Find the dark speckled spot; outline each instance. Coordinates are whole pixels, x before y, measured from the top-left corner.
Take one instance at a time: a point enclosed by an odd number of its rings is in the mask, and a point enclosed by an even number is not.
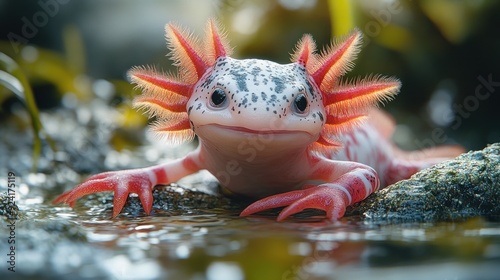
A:
[[[248,91],[246,80],[247,73],[241,73],[241,72],[234,69],[230,71],[230,73],[234,78],[234,79],[236,82],[239,90],[242,91]]]
[[[251,98],[252,102],[254,102],[254,103],[258,101],[258,96],[254,93],[252,93],[252,97]]]
[[[207,87],[213,82],[214,78],[213,76],[209,76],[201,85],[203,87],[209,88]]]
[[[276,93],[282,93],[285,88],[284,82],[281,78],[273,76],[272,79],[272,80],[275,84],[276,85],[275,90]]]
[[[308,88],[308,92],[314,99],[314,88],[311,83],[307,80],[306,79],[306,84]]]
[[[257,77],[258,75],[262,70],[261,68],[256,66],[256,67],[253,68],[251,72],[252,75],[254,76],[253,81],[257,81]],[[257,84],[258,86],[258,83]]]
[[[247,97],[245,96],[242,101],[241,104],[243,105],[247,105],[248,101]]]
[[[322,122],[324,121],[324,117],[322,113],[320,112],[318,112],[319,117]]]

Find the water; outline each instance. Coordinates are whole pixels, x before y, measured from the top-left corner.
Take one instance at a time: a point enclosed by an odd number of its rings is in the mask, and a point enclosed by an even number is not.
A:
[[[155,216],[132,217],[125,214],[110,220],[110,211],[97,207],[90,209],[80,206],[74,211],[68,207],[43,208],[47,219],[63,219],[81,226],[88,240],[86,246],[94,248],[96,253],[92,255],[96,262],[92,266],[76,267],[68,271],[82,275],[95,275],[112,279],[352,279],[498,279],[500,259],[500,222],[479,218],[455,222],[400,224],[375,224],[351,217],[332,223],[318,216],[300,217],[277,223],[271,215],[239,218],[237,211],[209,210],[192,209],[191,214],[173,213],[159,213]],[[78,253],[73,251],[66,259]],[[84,259],[74,263],[85,263]]]

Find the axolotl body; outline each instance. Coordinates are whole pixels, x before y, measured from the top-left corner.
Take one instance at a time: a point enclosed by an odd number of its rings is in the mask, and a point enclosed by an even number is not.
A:
[[[347,206],[359,202],[380,188],[410,176],[420,170],[461,152],[461,147],[449,146],[434,148],[431,153],[420,152],[424,157],[414,158],[415,153],[404,153],[396,148],[389,141],[394,125],[389,116],[374,108],[377,102],[391,99],[399,91],[400,83],[397,79],[378,76],[370,76],[350,82],[340,79],[350,69],[361,44],[361,33],[356,29],[342,41],[317,54],[312,36],[305,35],[298,43],[290,64],[282,64],[260,59],[235,59],[230,57],[231,49],[215,21],[209,20],[203,45],[186,31],[173,24],[167,24],[166,30],[172,57],[179,69],[178,75],[167,75],[147,67],[135,67],[129,73],[130,80],[144,91],[133,103],[156,118],[152,128],[170,142],[179,143],[192,140],[196,134],[199,139],[199,147],[183,158],[160,165],[138,169],[108,172],[92,176],[75,188],[59,196],[54,202],[73,205],[78,198],[93,192],[114,191],[113,216],[118,216],[130,193],[137,193],[147,214],[152,210],[152,190],[157,185],[171,183],[200,170],[206,169],[217,178],[222,188],[231,193],[257,199],[240,214],[245,216],[268,209],[287,206],[280,213],[277,219],[282,220],[307,208],[322,209],[331,221],[342,217]]]

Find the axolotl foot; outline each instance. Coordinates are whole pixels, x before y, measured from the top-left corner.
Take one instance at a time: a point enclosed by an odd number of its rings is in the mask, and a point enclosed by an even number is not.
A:
[[[310,185],[301,190],[297,190],[270,196],[259,200],[253,203],[241,212],[240,216],[248,216],[255,213],[275,208],[287,206],[280,213],[277,218],[277,221],[283,221],[288,217],[309,208],[324,210],[326,213],[326,217],[331,220],[336,220],[340,218],[344,215],[346,208],[349,203],[349,198],[343,187],[335,184],[321,184],[323,185],[314,186]]]
[[[63,203],[68,204],[73,207],[77,199],[83,196],[94,193],[106,191],[114,191],[113,208],[113,217],[116,217],[120,212],[124,206],[128,197],[129,193],[134,193],[138,194],[144,209],[148,216],[151,211],[153,202],[152,189],[154,187],[153,176],[149,170],[145,169],[134,169],[130,170],[116,171],[102,173],[92,176],[73,189],[62,194],[53,201],[54,204]]]

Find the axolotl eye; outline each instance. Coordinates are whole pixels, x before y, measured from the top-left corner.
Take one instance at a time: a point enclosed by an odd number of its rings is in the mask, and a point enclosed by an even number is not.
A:
[[[223,108],[227,103],[227,99],[226,94],[224,90],[220,88],[215,88],[212,93],[210,97],[210,105],[214,108]]]
[[[308,101],[305,95],[304,94],[300,94],[295,97],[293,104],[294,111],[299,114],[303,114],[306,113],[308,106]]]

